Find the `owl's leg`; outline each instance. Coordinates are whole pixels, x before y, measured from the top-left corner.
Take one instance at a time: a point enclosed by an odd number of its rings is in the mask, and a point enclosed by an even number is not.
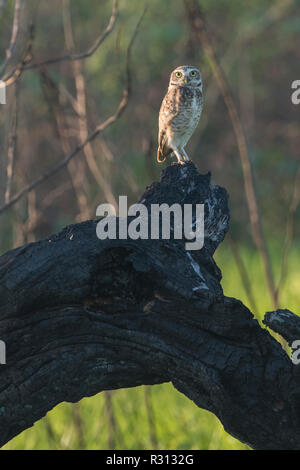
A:
[[[184,148],[185,147],[181,147],[181,149],[184,159],[188,161],[190,160]]]
[[[183,155],[180,151],[179,148],[173,148],[173,152],[177,158],[178,162],[178,163],[183,164],[184,164],[184,160]]]

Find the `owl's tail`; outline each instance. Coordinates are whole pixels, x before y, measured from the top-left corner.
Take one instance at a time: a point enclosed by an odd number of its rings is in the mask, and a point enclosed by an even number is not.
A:
[[[166,155],[163,154],[160,147],[159,147],[157,151],[157,162],[161,163],[162,162],[166,160]]]

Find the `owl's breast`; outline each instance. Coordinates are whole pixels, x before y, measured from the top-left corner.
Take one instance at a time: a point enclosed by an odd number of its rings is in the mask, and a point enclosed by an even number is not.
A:
[[[202,111],[202,93],[200,89],[196,88],[181,86],[177,86],[175,87],[170,87],[162,103],[159,116],[159,135],[158,140],[165,146],[170,148],[179,147],[184,147],[189,140],[198,124]]]
[[[178,105],[177,113],[176,117],[172,121],[172,126],[173,130],[180,139],[181,141],[181,145],[185,145],[193,133],[195,129],[198,124],[202,111],[202,94],[200,90],[196,89],[192,89],[189,87],[180,87],[180,99]]]

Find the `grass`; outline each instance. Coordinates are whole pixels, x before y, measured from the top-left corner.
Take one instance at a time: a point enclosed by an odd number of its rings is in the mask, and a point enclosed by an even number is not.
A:
[[[156,386],[124,389],[107,393],[102,393],[90,398],[84,398],[78,404],[62,403],[51,411],[31,428],[25,431],[5,445],[2,449],[111,449],[158,449],[177,450],[212,449],[220,450],[231,449],[245,449],[249,448],[225,432],[222,425],[214,415],[204,410],[199,409],[196,405],[174,389],[170,383]],[[245,248],[241,252],[253,289],[258,310],[257,317],[261,321],[265,311],[270,310],[271,306],[258,256],[255,252]],[[236,297],[248,304],[247,296],[243,289],[237,269],[228,246],[224,242],[217,252],[215,258],[223,273],[224,278],[222,284],[225,295]],[[298,266],[299,253],[294,248],[289,255],[288,278],[283,288],[280,303],[282,307],[298,312],[300,300],[299,286],[300,274]],[[271,254],[274,265],[275,278],[278,279],[280,264],[280,253],[273,247]]]

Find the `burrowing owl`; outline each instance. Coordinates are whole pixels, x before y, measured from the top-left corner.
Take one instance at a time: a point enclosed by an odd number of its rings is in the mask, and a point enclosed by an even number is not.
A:
[[[177,158],[179,163],[183,164],[185,160],[189,160],[188,156],[184,148],[192,135],[199,121],[202,111],[203,106],[202,83],[201,75],[199,70],[192,66],[179,66],[171,73],[168,90],[162,102],[159,115],[159,128],[158,141],[157,162],[163,162],[170,153],[174,152]]]

